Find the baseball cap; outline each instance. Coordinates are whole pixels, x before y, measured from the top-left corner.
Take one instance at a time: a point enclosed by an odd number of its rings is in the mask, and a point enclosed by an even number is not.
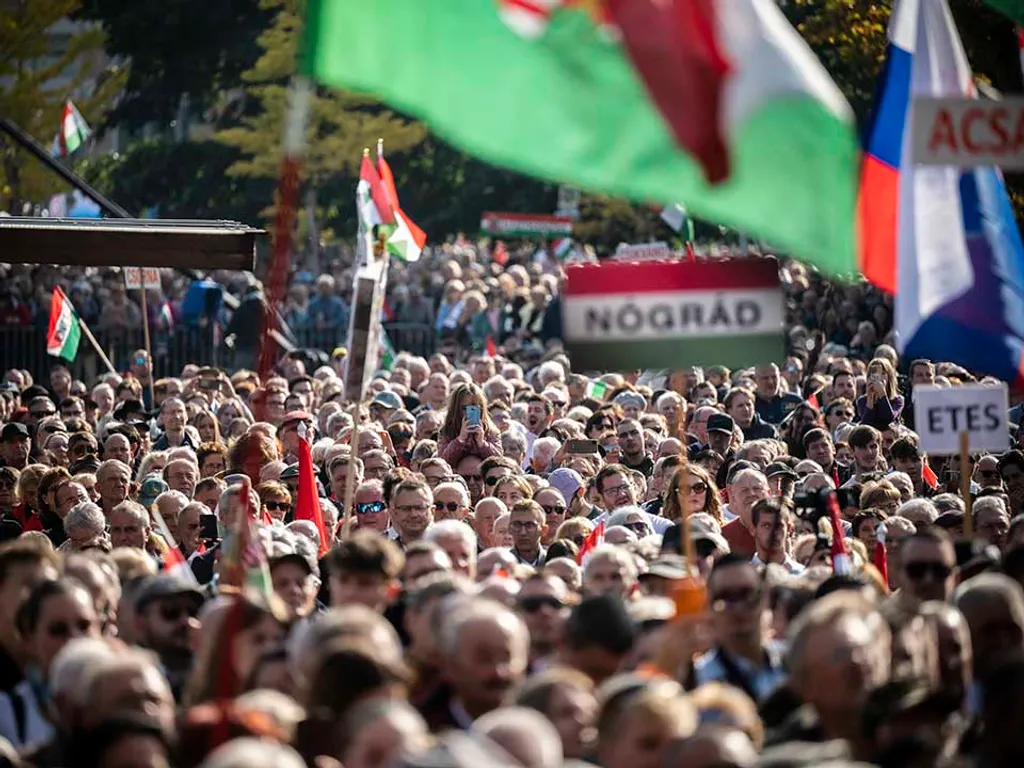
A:
[[[196,582],[185,577],[172,573],[162,573],[148,579],[136,594],[135,607],[137,611],[143,611],[151,602],[177,596],[187,596],[193,599],[197,606],[204,602],[204,593]]]
[[[141,401],[133,399],[123,401],[113,412],[113,415],[116,420],[123,422],[127,420],[130,415],[139,415],[146,416],[146,411],[144,405]]]
[[[582,476],[577,472],[570,468],[559,468],[550,473],[548,480],[549,484],[560,492],[567,504],[571,503],[572,499],[579,490],[584,487],[584,482]]]
[[[28,439],[30,436],[27,426],[18,422],[10,422],[5,425],[0,433],[0,442],[6,442],[10,440],[21,439]]]
[[[764,475],[768,478],[781,475],[797,478],[798,474],[787,464],[783,462],[771,462],[765,469]]]
[[[282,427],[300,422],[314,423],[314,419],[312,415],[305,411],[300,410],[296,410],[286,413],[281,423]]]
[[[141,486],[138,498],[139,502],[147,507],[154,503],[157,497],[162,493],[169,490],[169,486],[159,475],[153,474],[149,474],[144,479]]]
[[[684,559],[681,555],[663,554],[651,562],[646,575],[659,577],[674,580],[683,579],[688,575]]]
[[[706,423],[706,430],[709,432],[726,432],[731,434],[734,430],[734,421],[728,414],[716,414],[709,417]]]
[[[296,478],[299,476],[299,467],[298,463],[293,463],[285,467],[279,475],[279,479],[282,480]]]
[[[404,407],[402,400],[396,393],[389,391],[382,391],[374,397],[371,404],[378,405],[391,410],[397,410]]]

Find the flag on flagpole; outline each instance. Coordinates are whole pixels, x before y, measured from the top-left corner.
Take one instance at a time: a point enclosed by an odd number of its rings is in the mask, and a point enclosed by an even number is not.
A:
[[[922,480],[929,488],[934,489],[938,487],[938,478],[936,474],[929,464],[925,461],[922,471]]]
[[[80,341],[81,335],[80,321],[72,304],[59,286],[55,286],[52,295],[47,340],[47,351],[49,355],[60,357],[70,362],[75,359]]]
[[[162,571],[190,581],[198,584],[196,577],[186,561],[175,539],[166,524],[158,508],[154,504],[150,509],[157,526],[158,532],[167,543],[169,550],[164,559]]]
[[[486,339],[485,348],[485,355],[492,358],[497,356],[497,347],[494,340],[493,336],[488,335]]]
[[[1017,25],[1016,32],[1019,56],[1021,64],[1022,74],[1024,74],[1024,26]]]
[[[299,432],[299,478],[294,516],[294,520],[309,520],[315,524],[320,541],[319,556],[323,557],[329,550],[332,544],[325,526],[316,484],[310,445],[307,438],[305,425],[301,425]]]
[[[91,129],[72,102],[68,99],[64,105],[60,127],[54,139],[51,155],[58,157],[68,157],[78,150],[88,139],[92,134]]]
[[[394,224],[394,217],[389,202],[387,190],[378,172],[369,159],[369,151],[365,149],[360,171],[360,178],[357,188],[357,200],[361,223],[369,231],[374,226],[385,224]]]
[[[889,582],[887,559],[887,551],[885,545],[887,531],[884,522],[879,522],[876,528],[876,540],[875,549],[873,555],[873,564],[881,576],[884,583],[888,586]]]
[[[378,139],[377,150],[377,168],[385,190],[395,223],[388,236],[387,245],[389,252],[408,263],[418,261],[426,241],[426,235],[401,208],[392,172],[383,152],[383,141]]]
[[[439,135],[488,162],[601,193],[662,202],[683,200],[694,215],[754,234],[830,272],[844,274],[855,268],[853,225],[859,152],[852,110],[774,0],[693,0],[670,3],[648,0],[602,3],[547,0],[445,3],[420,0],[312,0],[307,5],[302,70],[328,85],[371,94],[430,124]],[[443,45],[423,46],[424,30]],[[607,15],[598,19],[589,10],[603,5]],[[385,28],[389,44],[377,44]]]
[[[593,551],[604,543],[605,521],[602,520],[586,538],[577,555],[577,562],[580,566],[585,567]]]
[[[946,0],[902,0],[894,9],[889,28],[889,47],[874,118],[866,143],[859,220],[865,276],[895,296],[895,327],[901,357],[947,360],[1012,383],[1024,384],[1024,247],[1000,170],[993,167],[922,166],[911,163],[909,132],[912,101],[919,98],[976,98],[973,76]]]
[[[845,542],[840,510],[837,496],[833,491],[828,498],[828,517],[832,530],[831,555],[834,573],[838,575],[849,575],[852,570],[852,561],[849,550]]]

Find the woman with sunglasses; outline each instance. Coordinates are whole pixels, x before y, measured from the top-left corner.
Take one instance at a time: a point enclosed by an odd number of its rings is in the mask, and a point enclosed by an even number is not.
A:
[[[285,522],[290,522],[293,510],[292,497],[288,488],[282,483],[275,481],[260,483],[255,489],[261,501],[261,511],[262,517],[265,521],[274,520]]]
[[[70,640],[82,637],[100,638],[100,622],[92,599],[86,589],[76,581],[65,578],[38,582],[16,614],[15,627],[25,653],[25,679],[9,693],[0,695],[0,734],[18,748],[46,741],[54,735],[54,728],[44,714],[40,693],[49,675],[51,664],[58,653]]]
[[[485,396],[479,387],[470,382],[456,386],[449,397],[446,416],[438,439],[438,455],[454,467],[468,454],[483,459],[502,454],[500,433],[489,413]]]
[[[703,467],[693,464],[688,464],[672,474],[666,486],[663,498],[662,516],[674,521],[682,520],[683,513],[683,499],[685,498],[690,514],[704,512],[710,515],[721,525],[723,524],[719,491],[712,477]]]

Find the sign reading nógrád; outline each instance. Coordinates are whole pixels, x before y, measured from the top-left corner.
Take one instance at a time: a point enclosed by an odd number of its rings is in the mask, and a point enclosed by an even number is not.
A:
[[[776,260],[771,259],[694,263],[682,261],[647,263],[615,263],[569,266],[562,300],[563,338],[575,370],[597,369],[626,371],[641,368],[673,368],[685,365],[744,367],[783,360],[785,353],[783,330],[784,310]]]
[[[559,238],[572,235],[573,220],[566,216],[496,212],[485,212],[481,219],[481,229],[484,233],[497,237],[507,238],[512,237],[534,237]]]

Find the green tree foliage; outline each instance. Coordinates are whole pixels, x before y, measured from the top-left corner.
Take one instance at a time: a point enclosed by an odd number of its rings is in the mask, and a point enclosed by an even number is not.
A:
[[[655,241],[671,242],[679,239],[679,235],[669,228],[660,217],[661,207],[637,204],[618,198],[584,194],[580,202],[580,217],[573,229],[573,237],[582,242],[593,245],[599,254],[612,254],[621,243],[634,244]]]
[[[155,141],[137,142],[123,153],[91,156],[76,164],[76,171],[100,191],[123,206],[134,215],[140,215],[148,209],[156,209],[159,218],[186,219],[218,218],[250,222],[258,220],[260,210],[271,197],[272,186],[269,181],[252,181],[227,176],[226,171],[239,157],[237,151],[218,142],[209,140],[185,142]]]
[[[217,132],[217,140],[239,151],[241,158],[229,168],[228,174],[236,178],[271,180],[277,177],[286,108],[288,79],[294,73],[300,22],[294,0],[266,0],[266,6],[277,11],[273,25],[259,36],[259,44],[263,52],[252,69],[244,73],[246,95],[257,108],[242,118],[238,126]],[[357,171],[364,147],[375,147],[377,138],[383,137],[389,153],[401,152],[419,144],[427,134],[424,126],[399,116],[371,100],[345,93],[318,89],[312,100],[307,130],[308,147],[304,162],[304,180],[317,191],[338,177],[352,177]],[[346,198],[351,201],[351,187]]]
[[[0,84],[0,116],[8,117],[43,144],[48,145],[59,128],[65,100],[71,97],[86,121],[92,126],[100,124],[125,84],[126,72],[109,63],[104,53],[104,33],[94,24],[65,35],[53,26],[78,10],[81,0],[8,0],[0,5]],[[0,135],[0,210],[19,211],[24,202],[38,202],[66,188],[59,179],[4,135]]]
[[[128,60],[131,66],[123,97],[111,116],[111,122],[134,131],[151,122],[166,125],[177,116],[182,97],[186,97],[192,114],[201,113],[223,104],[220,94],[239,85],[242,73],[254,64],[260,53],[256,38],[270,23],[273,14],[257,0],[176,0],[169,2],[141,2],[137,0],[82,0],[81,17],[101,22],[107,34],[107,49],[110,54]]]

